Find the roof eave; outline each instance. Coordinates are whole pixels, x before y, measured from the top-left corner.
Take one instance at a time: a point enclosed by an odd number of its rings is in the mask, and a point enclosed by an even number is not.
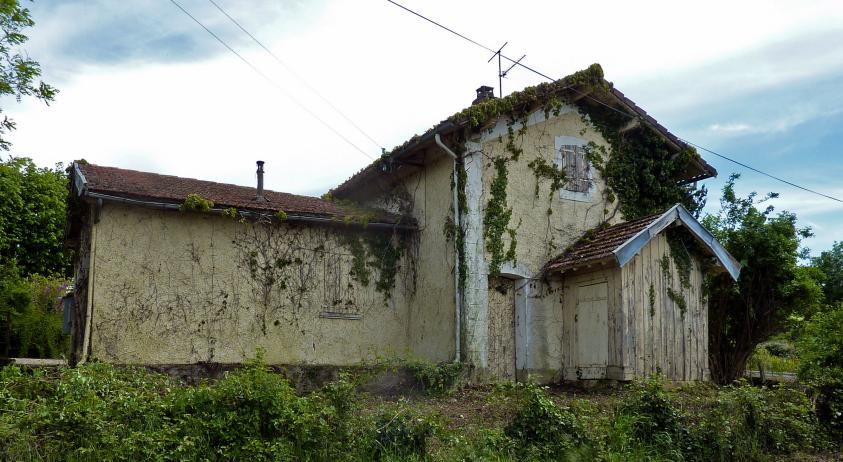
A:
[[[718,261],[736,282],[740,274],[741,265],[716,239],[708,230],[704,227],[680,204],[676,204],[649,225],[626,241],[613,251],[619,266],[622,267],[638,254],[643,247],[666,228],[677,221],[682,223],[691,233],[697,239],[709,249]]]

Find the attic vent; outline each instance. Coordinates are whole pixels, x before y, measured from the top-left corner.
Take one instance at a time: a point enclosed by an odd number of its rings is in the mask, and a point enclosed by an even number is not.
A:
[[[488,99],[494,98],[494,91],[493,87],[485,86],[486,85],[479,87],[476,91],[476,97],[472,104],[473,105],[477,104]]]
[[[259,160],[256,161],[257,167],[257,190],[256,194],[255,201],[260,202],[266,202],[267,200],[264,196],[264,171],[263,167],[264,165],[264,161]]]

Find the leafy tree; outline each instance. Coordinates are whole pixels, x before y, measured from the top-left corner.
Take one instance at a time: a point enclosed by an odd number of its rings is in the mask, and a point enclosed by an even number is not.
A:
[[[799,376],[802,381],[812,387],[817,396],[817,409],[819,417],[839,435],[843,437],[843,334],[843,302],[817,313],[806,323],[797,343],[801,361]]]
[[[811,236],[810,229],[797,227],[795,214],[785,212],[775,214],[772,205],[760,210],[757,206],[766,200],[778,196],[772,192],[757,202],[755,192],[744,198],[737,197],[734,188],[739,175],[733,174],[724,187],[718,214],[705,216],[703,223],[743,266],[738,282],[733,282],[726,273],[715,276],[709,280],[709,326],[710,368],[713,381],[724,384],[732,382],[742,374],[747,360],[757,345],[785,327],[789,317],[793,315],[805,316],[815,311],[822,303],[822,290],[809,268],[797,265],[798,259],[808,256],[800,248],[801,240]]]
[[[24,96],[32,96],[47,103],[53,100],[57,92],[55,88],[39,80],[41,73],[40,64],[32,59],[24,52],[20,48],[29,38],[21,32],[25,29],[34,25],[27,8],[22,8],[18,0],[0,0],[0,27],[3,33],[0,37],[0,97],[13,95],[19,102]],[[0,123],[0,149],[6,150],[10,149],[10,143],[3,136],[15,128],[15,122],[6,115]]]
[[[55,358],[60,357],[64,351],[67,337],[62,334],[62,315],[56,308],[60,297],[66,289],[67,285],[65,280],[35,275],[24,278],[18,275],[18,270],[12,265],[2,265],[0,269],[0,357],[22,357]]]
[[[835,242],[830,250],[822,252],[819,256],[812,259],[812,266],[822,271],[825,276],[825,278],[822,284],[827,302],[831,304],[838,302],[843,301],[843,241],[839,242]]]
[[[60,163],[54,168],[39,168],[29,158],[10,158],[0,162],[0,264],[16,264],[22,275],[39,274],[43,276],[65,274],[69,271],[69,259],[63,249],[64,230],[66,214],[67,178]]]

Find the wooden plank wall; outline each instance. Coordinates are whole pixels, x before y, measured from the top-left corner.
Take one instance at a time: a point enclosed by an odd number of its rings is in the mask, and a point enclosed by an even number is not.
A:
[[[607,281],[608,298],[607,302],[608,306],[607,328],[609,329],[608,342],[608,369],[619,369],[622,360],[622,356],[619,347],[622,341],[622,330],[618,328],[623,326],[622,313],[620,309],[621,280],[619,268],[609,268],[590,272],[565,276],[562,297],[562,338],[561,355],[564,380],[577,380],[576,369],[581,366],[578,354],[578,345],[576,317],[577,305],[577,287]],[[605,378],[615,378],[609,374]]]
[[[617,332],[622,338],[618,349],[626,375],[644,376],[659,372],[672,381],[689,381],[704,380],[708,379],[707,324],[707,306],[701,299],[703,277],[698,260],[693,259],[689,287],[682,287],[679,272],[670,255],[670,248],[666,237],[662,234],[653,240],[620,271],[620,292],[621,306],[616,320],[622,320],[622,325],[616,326]],[[687,306],[685,314],[668,295],[669,287],[682,296]],[[667,255],[670,265],[669,277],[662,273],[661,261]],[[653,304],[649,303],[652,286]]]

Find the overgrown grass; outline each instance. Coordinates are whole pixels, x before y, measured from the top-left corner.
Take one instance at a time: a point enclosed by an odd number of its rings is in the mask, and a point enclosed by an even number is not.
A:
[[[767,460],[772,457],[787,458],[796,451],[818,451],[830,447],[803,392],[794,388],[756,388],[746,385],[722,388],[702,384],[668,391],[658,378],[637,382],[616,392],[585,396],[557,393],[533,383],[457,391],[454,395],[385,401],[359,393],[348,375],[308,395],[297,395],[289,383],[257,360],[215,382],[188,387],[165,376],[139,369],[93,364],[47,372],[10,366],[0,371],[0,460],[311,460],[315,461],[378,460],[508,461],[581,460],[623,461],[628,460]]]
[[[748,360],[746,366],[748,370],[762,371],[765,373],[797,373],[800,365],[799,359],[796,355],[781,347],[779,342],[770,342],[770,344],[763,344],[758,346]]]

